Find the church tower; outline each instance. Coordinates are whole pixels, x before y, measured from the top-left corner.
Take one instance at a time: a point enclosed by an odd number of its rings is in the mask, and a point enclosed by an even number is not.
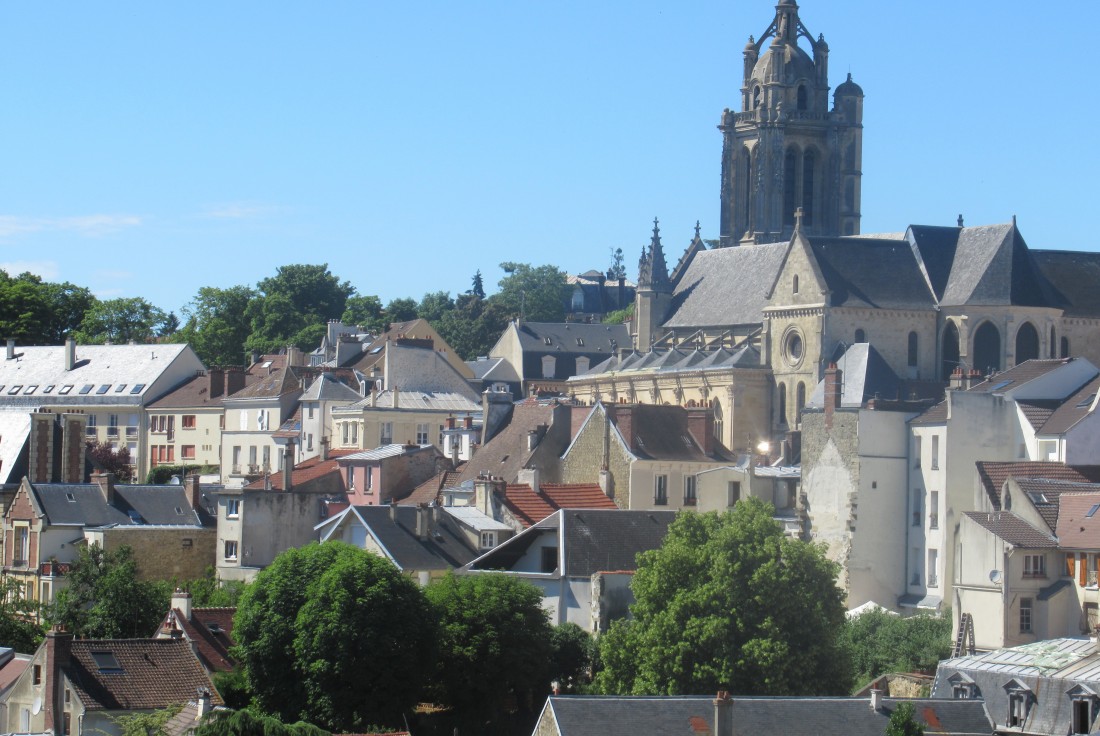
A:
[[[815,40],[800,19],[796,0],[778,0],[775,18],[757,41],[750,37],[744,51],[744,61],[741,112],[724,111],[719,128],[723,136],[720,241],[721,247],[788,240],[794,228],[796,210],[803,209],[802,229],[806,234],[831,236],[859,234],[860,218],[863,91],[850,77],[836,89],[829,110],[828,45],[820,34]],[[809,45],[813,58],[797,44],[801,36]]]
[[[639,274],[636,292],[636,323],[635,349],[644,352],[650,350],[656,337],[656,331],[664,320],[670,304],[673,290],[660,238],[658,222],[655,217],[652,237],[648,250],[643,250],[639,265]]]

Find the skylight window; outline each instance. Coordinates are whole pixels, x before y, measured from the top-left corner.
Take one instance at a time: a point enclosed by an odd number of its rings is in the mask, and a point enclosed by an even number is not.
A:
[[[18,394],[22,390],[23,386],[21,385],[14,385],[9,389],[8,394],[13,395]]]
[[[1076,408],[1088,408],[1093,402],[1097,394],[1093,393],[1076,405]]]
[[[101,395],[106,394],[109,390],[111,386],[110,384],[106,384],[100,386],[96,391],[96,395]]]
[[[263,368],[268,368],[272,365],[272,361],[266,361],[260,365]]]
[[[123,670],[113,652],[105,651],[94,651],[90,653],[94,663],[100,672],[120,672]]]
[[[62,395],[70,393],[74,386],[72,385],[64,385],[58,393]]]
[[[74,494],[70,492],[68,492],[67,494],[66,492],[66,497],[69,502],[71,502],[75,503],[76,499]]]
[[[51,384],[52,385],[47,385],[43,391],[43,393],[47,394],[52,393],[55,387],[55,385]]]
[[[94,388],[94,384],[86,384],[79,390],[79,394],[84,395],[89,394],[92,390]]]
[[[993,392],[1002,389],[1014,382],[1014,380],[1006,380],[998,383],[991,387],[988,391]]]
[[[1086,514],[1086,518],[1092,518],[1100,508],[1100,504],[1093,504],[1089,510]]]
[[[126,389],[127,385],[127,384],[123,383],[118,385],[115,389],[115,393],[121,393]]]
[[[27,387],[27,388],[24,392],[25,395],[29,395],[34,393],[38,388],[38,385],[32,385]]]
[[[145,384],[137,384],[131,389],[130,394],[132,395],[141,393],[145,386]]]

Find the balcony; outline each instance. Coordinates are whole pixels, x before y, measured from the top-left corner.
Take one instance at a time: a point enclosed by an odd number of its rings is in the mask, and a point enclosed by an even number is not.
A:
[[[40,563],[39,570],[39,574],[43,576],[62,576],[68,574],[71,570],[71,564],[53,561]]]
[[[106,433],[107,437],[117,439],[119,435],[119,430],[118,426],[108,426]]]

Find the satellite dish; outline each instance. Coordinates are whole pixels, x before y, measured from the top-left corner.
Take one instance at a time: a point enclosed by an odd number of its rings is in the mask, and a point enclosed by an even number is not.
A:
[[[1001,572],[995,569],[990,571],[989,578],[992,583],[998,583],[1001,578]]]
[[[37,715],[41,712],[43,703],[41,696],[36,696],[32,704],[32,714]]]

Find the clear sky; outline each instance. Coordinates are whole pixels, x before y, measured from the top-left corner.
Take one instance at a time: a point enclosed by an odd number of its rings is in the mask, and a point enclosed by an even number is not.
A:
[[[439,290],[463,292],[478,268],[493,292],[502,260],[554,264],[571,273],[608,268],[610,248],[623,247],[631,279],[656,215],[673,264],[701,220],[703,237],[717,237],[721,110],[738,107],[743,48],[749,34],[760,35],[774,15],[774,1],[737,0],[664,3],[640,2],[238,2],[3,3],[0,7],[0,252],[1,267],[88,286],[101,297],[140,296],[167,310],[179,310],[201,286],[253,285],[285,263],[328,263],[334,273],[384,300]],[[887,4],[855,0],[802,0],[802,22],[829,41],[831,82],[836,87],[849,71],[866,92],[862,232],[902,231],[910,223],[950,225],[961,212],[969,225],[1007,222],[1014,213],[1031,248],[1097,249],[1090,213],[1097,204],[1098,54],[1091,31],[1100,25],[1100,2],[1064,5],[1023,0],[925,0]]]

